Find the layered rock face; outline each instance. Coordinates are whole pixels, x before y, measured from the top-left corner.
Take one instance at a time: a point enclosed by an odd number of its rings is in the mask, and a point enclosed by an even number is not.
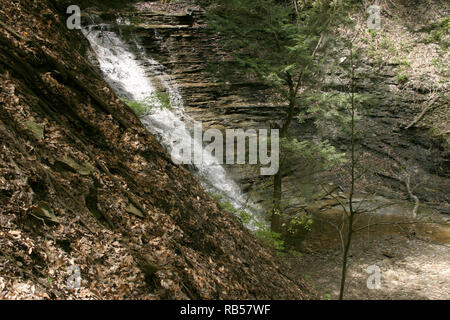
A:
[[[280,113],[268,103],[264,103],[263,96],[265,85],[251,82],[222,84],[212,77],[208,71],[209,64],[224,58],[217,46],[218,37],[205,31],[205,12],[198,10],[194,10],[187,13],[167,14],[147,11],[122,15],[125,19],[129,19],[130,25],[117,26],[127,38],[127,33],[136,35],[150,56],[166,67],[169,72],[177,81],[183,94],[188,113],[195,119],[201,119],[206,127],[212,126],[220,129],[233,128],[261,127],[262,123]],[[101,14],[103,20],[114,22],[108,15]]]
[[[40,298],[217,299],[302,299],[312,296],[301,282],[289,278],[269,251],[252,236],[233,215],[219,209],[218,204],[205,194],[198,180],[185,169],[176,165],[154,137],[147,132],[137,118],[113,92],[84,56],[89,45],[78,30],[68,31],[64,20],[53,5],[58,2],[43,0],[2,2],[0,38],[0,145],[0,298]],[[178,69],[180,83],[193,106],[215,90],[213,85],[194,85],[205,82],[194,78],[204,62],[200,55],[195,64],[188,54],[184,56],[174,55],[179,63],[173,63],[173,70]],[[167,38],[167,32],[177,31],[178,38],[173,37],[173,44],[185,37],[186,53],[190,35],[184,31],[189,25],[182,27],[139,28],[140,32],[157,37],[156,29]],[[74,283],[70,282],[74,274],[78,277]],[[163,61],[168,67],[172,60]]]
[[[377,168],[378,173],[363,187],[389,198],[409,198],[405,185],[405,177],[409,176],[415,192],[421,200],[430,202],[436,209],[444,213],[450,210],[447,203],[450,187],[449,176],[450,172],[448,132],[437,136],[430,133],[431,128],[448,113],[448,98],[445,84],[434,88],[426,81],[403,84],[400,75],[403,62],[387,57],[384,62],[376,62],[374,57],[368,55],[364,62],[368,77],[358,84],[358,95],[364,96],[367,107],[362,115],[361,124],[365,136],[361,142],[363,158],[368,160],[366,165]],[[182,91],[188,113],[196,120],[202,120],[205,127],[215,127],[223,130],[230,128],[268,128],[281,119],[283,105],[272,104],[263,84],[253,82],[220,84],[208,71],[209,63],[228,58],[226,54],[221,53],[217,44],[217,36],[206,32],[205,13],[196,7],[187,8],[169,13],[158,12],[161,8],[152,4],[137,6],[137,11],[123,13],[122,17],[129,20],[127,26],[117,26],[125,33],[136,35],[150,55],[164,65],[176,79]],[[348,151],[350,140],[331,123],[322,130],[321,137],[329,140],[341,151]],[[288,190],[299,190],[308,189],[301,171],[294,166],[287,167],[284,180]],[[316,119],[312,118],[301,124],[294,123],[290,134],[300,140],[313,138],[319,134],[313,124]],[[259,178],[250,170],[235,167],[228,168],[246,191]],[[427,113],[424,121],[412,126],[408,126],[437,94],[435,112]],[[324,90],[344,93],[335,79],[328,79]],[[102,19],[112,22],[118,17],[100,13]],[[405,28],[400,32],[427,35],[418,31]],[[395,25],[386,27],[388,35],[395,35]],[[288,191],[287,196],[291,198],[305,196],[301,193],[292,193]],[[264,190],[256,196],[260,199],[270,197]],[[432,46],[420,45],[432,51],[440,51]],[[417,46],[422,42],[418,39],[408,45]],[[445,127],[445,118],[439,127]]]

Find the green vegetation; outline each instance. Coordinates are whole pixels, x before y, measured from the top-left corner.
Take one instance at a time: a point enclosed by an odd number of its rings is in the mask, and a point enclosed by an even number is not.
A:
[[[405,59],[396,59],[396,61],[395,62],[402,66],[407,67],[411,67],[411,65],[409,61]]]
[[[330,293],[326,293],[323,297],[322,299],[325,300],[330,300],[331,298],[331,294]]]
[[[170,95],[168,93],[161,91],[157,91],[155,94],[155,96],[160,102],[164,108],[171,109]]]
[[[340,165],[346,162],[345,153],[337,152],[335,147],[330,144],[328,140],[320,141],[316,142],[307,140],[301,142],[294,138],[290,139],[284,138],[280,141],[284,149],[284,150],[292,155],[300,155],[306,161],[316,161],[322,170],[328,170],[335,166]]]
[[[285,242],[282,237],[281,233],[274,232],[269,229],[267,227],[263,229],[258,229],[255,234],[264,244],[271,248],[275,250],[279,253],[282,254],[285,249]]]
[[[150,105],[145,101],[138,101],[127,99],[129,98],[122,97],[121,100],[127,104],[138,117],[144,116],[145,115],[149,112],[150,112],[153,107],[154,106]]]
[[[426,40],[427,43],[436,43],[440,45],[444,49],[448,49],[450,46],[450,16],[445,18],[441,21],[437,23],[434,23],[426,27],[421,29],[421,31],[427,32],[430,34]]]
[[[217,201],[221,209],[231,213],[239,218],[244,225],[252,225],[254,228],[253,234],[267,246],[273,249],[280,255],[290,254],[296,258],[300,258],[302,254],[294,250],[287,250],[285,241],[282,233],[271,231],[269,227],[263,222],[256,220],[248,211],[241,209],[236,209],[231,202],[222,200],[222,196],[218,194],[213,194],[209,193],[210,196]],[[291,217],[289,224],[286,228],[291,234],[295,234],[300,228],[310,232],[313,222],[312,217],[302,216]]]
[[[289,225],[287,227],[288,232],[292,234],[299,232],[299,229],[303,228],[307,231],[311,231],[311,227],[313,223],[313,219],[311,217],[304,215],[302,215],[297,217],[293,217],[290,221]]]
[[[432,61],[433,67],[434,65],[441,76],[442,76],[441,81],[445,82],[446,80],[447,82],[449,77],[450,79],[450,63],[446,63],[444,59],[445,58],[436,58]]]
[[[396,77],[399,84],[404,84],[408,81],[408,77],[404,74],[400,73],[398,73]]]
[[[144,116],[150,112],[154,108],[159,104],[160,109],[164,108],[171,109],[170,98],[169,94],[161,91],[157,91],[157,92],[150,96],[140,101],[136,100],[131,100],[125,97],[121,97],[121,100],[127,104],[133,111],[138,117]]]

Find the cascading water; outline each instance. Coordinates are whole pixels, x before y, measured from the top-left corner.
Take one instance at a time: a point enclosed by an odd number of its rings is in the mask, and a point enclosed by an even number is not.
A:
[[[245,198],[237,184],[227,175],[225,170],[213,155],[203,150],[201,143],[191,138],[191,132],[187,129],[191,122],[189,118],[184,112],[183,100],[178,88],[176,81],[164,72],[164,67],[156,61],[146,55],[142,47],[135,41],[133,51],[131,45],[126,44],[115,32],[108,30],[107,25],[96,25],[83,30],[84,34],[89,41],[95,53],[101,69],[106,80],[119,96],[135,101],[144,101],[149,105],[153,106],[150,110],[140,117],[141,122],[156,136],[170,153],[175,143],[181,141],[188,142],[203,151],[203,163],[195,166],[194,172],[199,178],[206,190],[215,194],[220,194],[235,207],[248,210]],[[158,98],[158,89],[147,74],[147,70],[151,72],[153,76],[163,76],[158,78],[161,85],[169,95],[171,109],[165,108]],[[254,224],[250,223],[248,227],[254,230]],[[258,220],[257,216],[251,214]]]

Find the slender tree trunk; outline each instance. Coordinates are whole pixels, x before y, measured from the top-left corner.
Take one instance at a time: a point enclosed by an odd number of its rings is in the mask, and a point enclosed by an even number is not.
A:
[[[350,210],[350,214],[348,224],[348,233],[343,254],[343,262],[341,276],[340,292],[339,296],[339,300],[342,300],[344,295],[346,278],[348,259],[348,255],[350,250],[351,242],[353,231],[353,226],[354,212],[352,208]],[[352,199],[348,200],[352,202]]]
[[[294,5],[297,16],[299,15],[299,10],[297,0],[293,0]]]
[[[281,217],[282,211],[282,185],[283,159],[283,155],[282,148],[280,148],[280,153],[279,157],[280,159],[278,172],[274,175],[273,184],[273,203],[271,215],[271,230],[274,232],[280,232],[282,225]],[[294,117],[295,105],[295,100],[296,94],[292,83],[291,81],[290,88],[289,111],[285,122],[282,127],[280,131],[280,139],[287,137],[288,130]]]
[[[349,211],[347,233],[346,241],[343,254],[343,261],[342,268],[340,289],[339,300],[342,300],[344,295],[348,261],[348,257],[350,249],[353,232],[353,224],[354,218],[356,213],[353,207],[353,200],[355,189],[355,166],[356,164],[355,153],[355,102],[354,98],[355,84],[355,67],[353,63],[353,48],[351,44],[350,49],[351,77],[351,88],[350,86],[351,94],[351,185],[348,203],[349,203]]]

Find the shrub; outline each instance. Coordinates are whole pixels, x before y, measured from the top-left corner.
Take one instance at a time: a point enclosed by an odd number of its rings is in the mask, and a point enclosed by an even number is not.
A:
[[[161,91],[158,91],[142,100],[131,100],[125,97],[119,98],[128,105],[138,117],[144,116],[150,112],[156,105],[159,100],[160,104],[160,109],[164,108],[171,109],[170,98],[169,94]]]

